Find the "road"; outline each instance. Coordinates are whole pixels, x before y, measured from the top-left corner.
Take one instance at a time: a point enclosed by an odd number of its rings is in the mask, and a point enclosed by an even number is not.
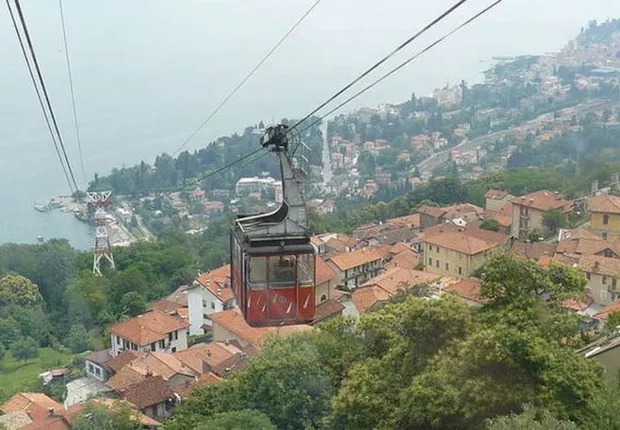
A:
[[[493,142],[513,132],[513,129],[509,129],[491,133],[471,140],[466,140],[455,146],[440,152],[435,153],[418,164],[418,168],[423,178],[431,178],[433,170],[449,160],[449,155],[450,151],[457,149],[464,151],[472,150],[484,143]],[[561,116],[564,111],[577,110],[588,110],[608,104],[607,102],[599,100],[594,100],[563,109],[559,111]],[[549,115],[548,113],[521,124],[514,128],[519,129],[535,129],[543,118]]]

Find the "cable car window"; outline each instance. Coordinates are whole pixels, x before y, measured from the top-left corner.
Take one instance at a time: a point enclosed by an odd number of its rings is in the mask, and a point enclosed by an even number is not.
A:
[[[298,256],[298,281],[300,285],[309,284],[314,284],[315,259],[313,254],[303,254]]]
[[[267,281],[267,257],[251,257],[250,260],[249,278],[253,288],[258,287],[263,287]]]
[[[269,281],[271,285],[287,286],[296,285],[296,261],[297,257],[294,255],[283,255],[279,256],[274,256],[269,258]]]

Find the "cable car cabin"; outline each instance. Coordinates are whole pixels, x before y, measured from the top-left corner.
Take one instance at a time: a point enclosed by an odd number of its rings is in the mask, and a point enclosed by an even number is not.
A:
[[[288,150],[287,126],[282,125],[268,128],[260,143],[265,147],[270,146],[280,159],[283,189],[283,202],[278,209],[270,213],[238,217],[234,224],[231,236],[231,274],[232,288],[238,305],[248,324],[252,326],[275,326],[289,324],[302,324],[311,322],[315,317],[315,251],[307,231],[307,214],[300,186],[306,178],[306,173],[298,167]]]

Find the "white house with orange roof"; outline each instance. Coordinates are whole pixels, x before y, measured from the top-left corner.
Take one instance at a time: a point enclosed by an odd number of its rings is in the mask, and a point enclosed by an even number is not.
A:
[[[131,350],[145,353],[155,351],[176,352],[187,348],[187,330],[189,323],[183,318],[157,310],[154,310],[114,325],[109,330],[111,337],[111,355],[114,357],[124,350]]]
[[[378,275],[383,267],[384,256],[378,249],[372,248],[365,248],[356,251],[343,253],[332,256],[328,258],[327,263],[335,270],[338,284],[352,289],[357,287],[368,280]]]
[[[230,265],[226,265],[202,274],[196,278],[192,285],[187,288],[187,300],[189,312],[189,317],[190,327],[189,331],[190,335],[197,335],[204,334],[203,325],[210,325],[210,320],[205,318],[207,315],[225,310],[234,308],[236,305],[234,295],[230,283]]]
[[[544,214],[556,210],[566,214],[570,213],[572,209],[572,202],[565,200],[559,193],[546,190],[540,190],[511,200],[512,206],[512,213],[511,234],[513,237],[524,238],[530,233],[536,230],[543,230],[544,226],[543,221]]]

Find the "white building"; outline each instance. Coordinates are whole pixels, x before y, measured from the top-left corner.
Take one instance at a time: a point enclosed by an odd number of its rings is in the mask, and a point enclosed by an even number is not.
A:
[[[237,194],[244,194],[248,193],[261,192],[265,190],[273,189],[275,183],[278,183],[274,178],[270,177],[258,178],[260,177],[243,177],[245,178],[240,178],[236,184],[235,189]]]
[[[185,319],[158,310],[154,310],[114,325],[109,329],[111,337],[111,355],[114,357],[124,350],[131,350],[144,353],[154,351],[177,352],[188,348],[187,337],[189,324]]]
[[[187,290],[187,301],[189,313],[189,321],[190,325],[189,332],[190,335],[199,335],[204,334],[204,325],[211,326],[211,320],[205,317],[211,314],[234,308],[236,305],[233,293],[230,284],[230,265],[226,265],[217,269],[201,274]]]

